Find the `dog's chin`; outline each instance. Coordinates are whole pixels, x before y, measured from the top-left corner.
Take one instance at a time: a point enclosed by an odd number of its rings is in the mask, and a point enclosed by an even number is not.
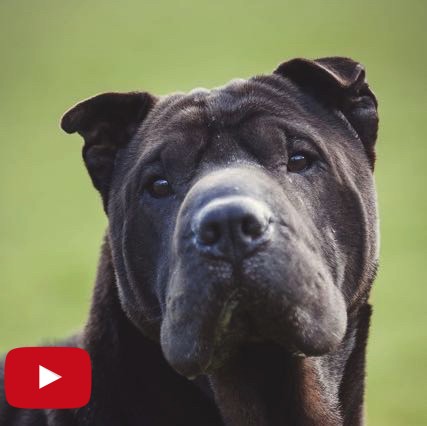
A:
[[[234,306],[230,306],[225,314],[227,318],[223,317],[214,322],[204,324],[202,333],[197,325],[198,321],[190,321],[186,324],[163,321],[161,333],[161,346],[166,359],[173,369],[183,376],[192,379],[203,374],[212,374],[232,360],[234,355],[242,349],[247,350],[254,345],[275,345],[291,356],[320,356],[333,352],[340,344],[345,334],[347,319],[343,305],[336,311],[332,312],[329,319],[314,317],[299,307],[291,309],[288,314],[272,323],[264,320],[247,321],[245,316],[233,315]]]
[[[214,374],[218,370],[227,365],[233,358],[236,353],[250,350],[251,347],[270,346],[280,348],[286,354],[292,357],[320,356],[325,355],[331,352],[339,345],[339,341],[326,340],[322,341],[318,339],[312,341],[302,338],[300,339],[303,343],[299,345],[287,339],[284,341],[275,341],[256,337],[250,338],[250,336],[247,340],[243,339],[233,343],[221,345],[216,347],[195,341],[191,342],[194,350],[187,351],[183,348],[191,346],[189,342],[181,341],[173,348],[163,345],[162,348],[168,362],[173,369],[180,374],[190,379],[196,378],[197,376]]]

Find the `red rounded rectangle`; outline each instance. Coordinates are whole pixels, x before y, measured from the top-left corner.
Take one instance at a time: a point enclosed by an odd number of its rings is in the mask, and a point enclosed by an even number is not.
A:
[[[92,380],[91,363],[89,355],[85,350],[73,347],[24,347],[11,350],[6,356],[4,377],[6,400],[12,406],[17,408],[38,409],[53,409],[78,408],[87,404],[90,399]]]

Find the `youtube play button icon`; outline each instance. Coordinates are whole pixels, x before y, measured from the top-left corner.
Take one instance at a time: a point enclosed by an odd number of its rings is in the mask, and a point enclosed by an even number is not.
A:
[[[62,378],[63,377],[55,373],[40,365],[39,366],[39,389],[40,389]]]
[[[82,349],[69,347],[25,347],[11,350],[7,355],[5,362],[5,390],[7,402],[12,406],[18,408],[36,409],[41,408],[80,408],[89,402],[91,390],[91,363],[88,353]]]

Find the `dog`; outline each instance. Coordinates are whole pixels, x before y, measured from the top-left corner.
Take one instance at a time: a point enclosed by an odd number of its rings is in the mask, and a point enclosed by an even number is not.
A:
[[[363,424],[365,353],[371,310],[368,298],[378,265],[378,235],[376,194],[373,175],[378,124],[377,101],[366,81],[364,66],[348,58],[332,57],[313,60],[297,58],[282,63],[272,74],[234,81],[213,90],[200,89],[158,98],[146,92],[104,93],[77,104],[63,115],[61,126],[66,133],[79,133],[84,139],[83,158],[93,184],[99,192],[109,222],[99,264],[90,316],[83,331],[66,343],[89,351],[93,368],[93,386],[90,404],[75,410],[27,410],[8,407],[1,389],[0,426],[87,426],[282,426],[289,425],[354,426]]]

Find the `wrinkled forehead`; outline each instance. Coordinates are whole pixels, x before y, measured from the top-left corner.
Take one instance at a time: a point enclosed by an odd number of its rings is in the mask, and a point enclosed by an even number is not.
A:
[[[196,89],[187,94],[176,94],[163,98],[151,112],[133,140],[130,149],[132,156],[142,162],[161,161],[170,172],[190,170],[201,163],[228,163],[232,161],[258,160],[267,166],[284,156],[287,142],[293,138],[306,139],[318,145],[324,144],[325,139],[334,139],[327,134],[335,131],[340,125],[339,120],[322,106],[285,79],[275,76],[261,76],[246,80],[234,80],[226,86],[212,90]]]

